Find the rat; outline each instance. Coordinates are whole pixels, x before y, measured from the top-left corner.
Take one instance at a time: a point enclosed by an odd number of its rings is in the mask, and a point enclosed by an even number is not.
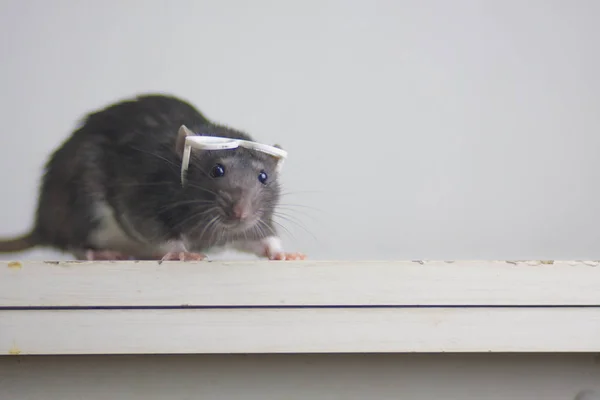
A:
[[[305,259],[303,253],[285,253],[273,219],[281,194],[275,158],[261,152],[240,147],[233,149],[192,151],[185,186],[181,180],[181,167],[185,138],[190,135],[214,136],[253,141],[247,133],[208,120],[196,107],[185,100],[169,94],[149,93],[127,98],[88,113],[71,134],[49,157],[40,184],[34,226],[28,233],[11,239],[0,240],[0,253],[20,252],[38,246],[49,247],[72,255],[78,260],[171,260],[190,261],[207,259],[206,252],[212,249],[233,249],[273,260]]]

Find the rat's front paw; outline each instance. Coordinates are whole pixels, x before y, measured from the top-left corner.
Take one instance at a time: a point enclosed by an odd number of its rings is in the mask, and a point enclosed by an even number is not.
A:
[[[301,253],[292,253],[278,252],[274,254],[269,256],[270,261],[271,260],[305,260],[307,256]]]
[[[289,253],[284,251],[280,238],[273,236],[262,239],[258,248],[262,247],[262,251],[257,251],[256,254],[267,258],[271,260],[302,260],[307,259],[305,255],[301,253]]]
[[[164,261],[201,261],[206,259],[207,257],[206,255],[201,253],[181,252],[170,252],[165,254],[160,261],[161,263]]]

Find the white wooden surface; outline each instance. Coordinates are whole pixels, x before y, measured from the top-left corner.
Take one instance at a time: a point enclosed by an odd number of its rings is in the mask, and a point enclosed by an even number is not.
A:
[[[196,310],[44,311],[0,312],[0,348],[3,354],[163,354],[258,353],[306,353],[483,352],[600,352],[600,312],[596,309],[442,309],[344,309]]]
[[[390,262],[236,262],[164,263],[148,262],[82,263],[0,262],[0,354],[24,355],[51,354],[293,353],[432,352],[600,352],[600,269],[597,262]]]
[[[580,391],[594,389],[600,393],[600,362],[596,356],[588,354],[567,355],[497,354],[385,354],[358,354],[328,355],[270,355],[96,356],[0,357],[0,399],[5,400],[573,400]]]
[[[335,261],[249,262],[210,262],[190,263],[166,262],[160,265],[156,262],[13,262],[1,261],[0,266],[0,306],[104,306],[230,305],[234,306],[255,305],[506,305],[600,305],[600,267],[596,261],[533,261],[511,262],[502,261],[348,262]]]

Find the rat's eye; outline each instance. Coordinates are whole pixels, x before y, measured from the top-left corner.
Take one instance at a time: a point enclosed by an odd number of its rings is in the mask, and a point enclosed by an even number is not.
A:
[[[263,184],[266,184],[268,178],[267,174],[263,171],[262,170],[258,176],[258,180]]]
[[[225,168],[220,164],[215,164],[217,165],[213,166],[210,172],[211,177],[216,178],[217,178],[221,177],[225,175]]]

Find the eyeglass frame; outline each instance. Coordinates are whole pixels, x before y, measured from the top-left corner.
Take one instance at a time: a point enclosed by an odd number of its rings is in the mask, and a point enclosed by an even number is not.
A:
[[[274,146],[264,144],[252,141],[213,136],[190,135],[185,138],[185,143],[182,160],[181,173],[181,184],[185,187],[187,173],[189,166],[192,148],[199,150],[219,150],[234,149],[240,147],[265,153],[277,159],[276,172],[279,173],[282,169],[284,162],[288,155],[287,151]]]

